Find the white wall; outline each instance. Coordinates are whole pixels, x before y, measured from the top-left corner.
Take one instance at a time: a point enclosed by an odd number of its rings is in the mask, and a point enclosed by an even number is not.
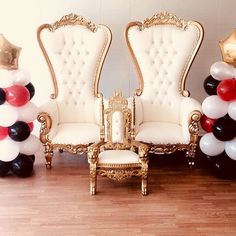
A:
[[[2,33],[13,43],[23,48],[20,59],[20,66],[29,70],[32,76],[32,81],[36,88],[36,95],[33,101],[39,105],[46,101],[52,90],[52,86],[48,70],[38,46],[36,38],[36,30],[39,25],[43,23],[51,23],[58,19],[63,15],[73,12],[82,15],[88,19],[98,23],[102,23],[108,25],[111,29],[113,33],[113,42],[102,73],[100,87],[105,96],[110,96],[115,88],[122,89],[125,95],[129,96],[137,85],[136,75],[124,40],[124,30],[127,23],[134,20],[143,20],[156,12],[166,10],[175,14],[187,20],[192,19],[199,21],[204,26],[205,32],[205,36],[203,44],[194,62],[189,75],[187,83],[187,87],[193,96],[201,101],[206,97],[203,87],[203,82],[205,78],[209,73],[210,66],[216,61],[221,59],[218,41],[226,37],[234,29],[236,21],[236,13],[235,15],[236,4],[236,0],[170,0],[102,0],[7,0],[0,0],[0,33]]]

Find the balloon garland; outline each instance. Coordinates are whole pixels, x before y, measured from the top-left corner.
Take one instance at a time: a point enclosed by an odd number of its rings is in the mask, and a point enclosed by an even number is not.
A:
[[[0,35],[0,111],[0,176],[2,177],[7,175],[10,170],[18,176],[23,177],[30,176],[33,170],[33,165],[35,158],[34,154],[35,154],[39,147],[40,143],[37,137],[31,133],[34,127],[33,122],[36,118],[37,114],[37,107],[30,101],[33,97],[35,93],[34,85],[30,81],[30,76],[28,72],[22,69],[18,69],[18,59],[20,50],[21,49],[10,43],[3,35]]]
[[[210,69],[210,75],[204,80],[204,89],[209,96],[203,101],[202,106],[203,115],[201,119],[201,126],[207,133],[200,139],[200,148],[205,155],[207,155],[207,159],[211,161],[214,167],[219,174],[228,175],[235,175],[236,169],[236,78],[236,30],[227,38],[220,42],[221,53],[224,61],[215,62]]]

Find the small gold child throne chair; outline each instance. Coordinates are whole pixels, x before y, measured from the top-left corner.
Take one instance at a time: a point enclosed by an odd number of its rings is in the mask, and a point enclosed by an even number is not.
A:
[[[52,24],[44,24],[39,27],[37,33],[38,41],[49,68],[54,86],[54,91],[49,102],[41,107],[41,111],[37,118],[41,122],[40,139],[45,149],[46,167],[51,169],[51,163],[54,149],[59,149],[59,151],[67,151],[74,154],[82,154],[87,152],[87,148],[89,144],[100,141],[100,118],[99,113],[100,109],[101,95],[98,91],[98,85],[102,67],[111,42],[111,33],[108,27],[101,25],[96,25],[87,21],[83,17],[73,14],[69,14]]]
[[[120,92],[116,92],[114,96],[108,101],[108,107],[103,113],[102,126],[105,132],[105,142],[104,139],[104,134],[101,138],[102,142],[91,145],[88,149],[88,161],[90,165],[90,191],[91,195],[96,195],[97,175],[105,176],[114,180],[121,180],[136,176],[141,176],[141,189],[143,195],[147,195],[148,159],[149,147],[134,140],[135,135],[134,131],[135,127],[135,104],[133,98],[131,108],[128,108],[128,101],[122,96]]]
[[[132,22],[128,24],[125,32],[127,44],[137,71],[139,80],[139,88],[136,92],[136,113],[137,117],[136,132],[136,140],[149,144],[151,148],[149,152],[159,154],[170,154],[177,150],[186,150],[186,154],[190,166],[194,165],[195,152],[198,139],[199,128],[198,124],[201,117],[201,106],[199,102],[189,97],[190,93],[185,88],[185,81],[190,67],[203,39],[203,29],[201,25],[194,21],[185,21],[172,14],[165,12],[156,14],[142,22]]]

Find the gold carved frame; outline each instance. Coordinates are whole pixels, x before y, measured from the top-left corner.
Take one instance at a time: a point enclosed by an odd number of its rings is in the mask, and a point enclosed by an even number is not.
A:
[[[181,76],[179,87],[179,92],[182,96],[186,97],[190,97],[190,92],[185,89],[186,79],[194,59],[201,45],[203,39],[204,33],[203,28],[201,24],[195,21],[186,21],[180,18],[173,14],[164,11],[164,12],[154,14],[151,18],[148,18],[142,22],[130,22],[127,26],[125,30],[125,36],[126,42],[138,75],[139,83],[139,88],[135,91],[135,95],[139,96],[142,94],[144,87],[144,82],[141,70],[134,52],[130,43],[128,33],[130,28],[137,27],[141,32],[147,28],[158,25],[171,25],[175,26],[181,30],[185,31],[190,25],[194,25],[198,30],[198,37],[192,50],[191,54],[188,59]],[[173,145],[174,144],[161,145],[163,144],[155,144],[149,143],[151,153],[160,154],[170,154],[176,151],[180,151],[187,150],[186,154],[190,167],[194,166],[194,159],[198,140],[199,126],[199,122],[201,118],[201,112],[195,109],[189,116],[189,120],[190,144],[182,144],[178,143]]]
[[[128,101],[117,91],[114,96],[109,100],[108,107],[104,112],[100,112],[106,117],[107,141],[104,140],[97,144],[92,144],[88,149],[88,161],[90,165],[90,191],[91,195],[95,195],[97,186],[97,175],[105,176],[111,179],[119,181],[125,179],[137,176],[141,177],[142,182],[141,183],[142,194],[147,195],[148,161],[148,157],[149,149],[148,145],[143,144],[135,141],[134,138],[135,118],[135,99],[133,99],[132,104],[132,109],[128,108]],[[99,157],[99,153],[106,150],[130,150],[134,152],[138,152],[140,159],[139,163],[125,164],[99,163],[98,159]],[[124,138],[123,142],[118,142],[116,143],[112,142],[112,116],[115,111],[121,112],[123,116],[124,128]],[[102,124],[104,127],[104,118]]]
[[[37,36],[38,42],[49,69],[53,83],[54,88],[54,92],[51,96],[51,99],[56,99],[58,95],[58,86],[56,77],[55,72],[49,57],[41,39],[41,32],[44,30],[49,30],[51,33],[62,27],[65,27],[71,25],[80,25],[85,27],[94,33],[100,28],[106,32],[107,36],[106,42],[103,48],[101,53],[99,62],[97,66],[94,81],[94,87],[93,91],[95,96],[102,99],[103,95],[98,92],[99,81],[102,68],[107,54],[112,40],[112,35],[110,30],[107,26],[103,25],[96,25],[90,21],[88,21],[82,16],[71,13],[71,14],[63,16],[60,20],[57,21],[52,24],[44,24],[39,27],[37,31]],[[76,145],[66,144],[53,144],[49,137],[49,133],[52,126],[52,120],[50,116],[47,112],[41,112],[38,116],[38,120],[41,124],[40,135],[40,140],[44,146],[44,150],[46,161],[46,166],[48,169],[51,168],[51,164],[53,155],[53,150],[58,148],[60,152],[67,151],[73,154],[82,154],[87,153],[87,149],[90,144],[80,144]],[[104,127],[101,126],[101,139],[104,135]],[[103,107],[103,101],[101,105]],[[103,114],[100,115],[103,117]]]

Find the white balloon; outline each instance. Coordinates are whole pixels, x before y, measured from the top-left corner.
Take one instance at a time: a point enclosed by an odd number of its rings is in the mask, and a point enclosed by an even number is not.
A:
[[[40,142],[38,138],[34,135],[31,134],[27,139],[21,142],[18,142],[19,147],[20,149],[20,153],[27,155],[32,155],[36,153],[38,151],[40,147]]]
[[[225,151],[226,153],[231,159],[236,160],[236,136],[234,139],[226,142],[225,145]]]
[[[38,113],[38,108],[34,103],[30,102],[27,103],[27,104],[18,108],[17,107],[18,116],[18,120],[26,122],[30,122],[34,121],[37,117]]]
[[[17,109],[16,109],[13,107],[7,104],[4,104],[0,106],[0,126],[7,127],[11,126],[12,125],[16,122],[18,116],[17,115]]]
[[[231,118],[235,120],[236,120],[236,101],[232,102],[230,102],[228,109],[228,113]]]
[[[18,144],[9,138],[8,138],[1,141],[0,142],[0,160],[3,161],[8,162],[13,160],[18,156],[19,152],[19,148]]]
[[[228,111],[228,107],[229,103],[220,99],[217,95],[213,95],[208,97],[203,101],[202,106],[202,110],[204,114],[208,117],[213,119],[217,119],[226,115]]]
[[[0,69],[0,88],[4,88],[11,87],[14,83],[14,79],[13,72],[8,70],[2,69]]]
[[[211,156],[215,156],[221,154],[224,150],[225,145],[224,142],[217,139],[215,137],[213,134],[214,133],[206,133],[201,139],[199,144],[200,146],[200,148],[204,154]]]
[[[17,69],[19,70],[15,70],[13,73],[13,74],[15,78],[14,84],[19,85],[25,86],[26,85],[30,82],[31,78],[29,72],[27,70],[23,69]]]
[[[213,64],[210,69],[210,73],[214,79],[215,78],[217,80],[221,80],[228,79],[236,77],[236,70],[233,66],[226,63],[222,61],[218,61]]]

